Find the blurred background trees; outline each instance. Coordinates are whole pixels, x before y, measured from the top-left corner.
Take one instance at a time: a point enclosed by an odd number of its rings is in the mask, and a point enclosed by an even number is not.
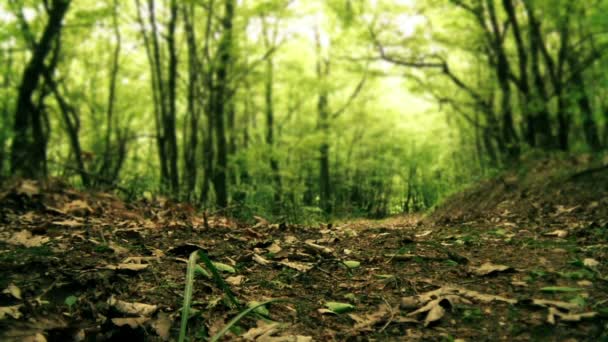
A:
[[[118,186],[139,197],[146,190],[241,215],[261,214],[296,221],[347,215],[382,217],[394,213],[426,210],[455,190],[506,167],[516,167],[522,158],[553,153],[602,153],[608,144],[608,19],[608,1],[536,0],[323,0],[138,0],[128,1],[10,0],[0,5],[0,169],[2,177],[63,177],[84,187],[111,188]]]

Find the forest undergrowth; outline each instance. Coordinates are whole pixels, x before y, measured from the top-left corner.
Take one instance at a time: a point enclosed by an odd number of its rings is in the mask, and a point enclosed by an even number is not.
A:
[[[192,252],[203,250],[213,266],[200,262],[195,274],[187,334],[190,340],[204,340],[222,330],[239,312],[271,299],[280,301],[258,307],[227,330],[223,340],[274,341],[442,340],[446,341],[505,340],[603,341],[608,339],[608,268],[605,262],[608,249],[608,175],[605,168],[591,168],[584,159],[540,162],[523,173],[503,175],[452,197],[430,215],[398,216],[383,220],[358,220],[302,226],[256,218],[257,224],[243,224],[227,218],[199,213],[191,206],[161,198],[127,202],[110,193],[77,191],[55,179],[44,184],[23,179],[6,184],[0,195],[0,341],[43,341],[178,340],[188,259]],[[217,270],[222,281],[213,276]]]

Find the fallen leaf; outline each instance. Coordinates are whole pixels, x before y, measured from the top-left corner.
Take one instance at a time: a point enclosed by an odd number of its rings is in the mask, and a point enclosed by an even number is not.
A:
[[[257,326],[248,330],[244,335],[240,336],[247,341],[255,341],[261,336],[269,333],[271,334],[277,332],[281,324],[277,322],[268,323],[261,320],[257,320]]]
[[[280,261],[279,260],[278,264],[297,270],[301,272],[306,272],[313,268],[313,264],[309,263],[295,262],[291,262],[287,259],[284,259]]]
[[[80,221],[73,219],[69,219],[71,220],[54,221],[51,223],[58,226],[75,228],[76,227],[80,227],[84,226],[84,223]]]
[[[445,309],[438,303],[438,304],[433,306],[429,311],[426,317],[425,316],[424,325],[425,327],[432,323],[441,319],[445,314]]]
[[[599,261],[596,260],[591,258],[585,258],[583,261],[583,265],[587,267],[593,268],[596,267],[600,264]]]
[[[112,318],[111,320],[113,324],[120,327],[124,326],[128,326],[133,329],[140,327],[142,327],[151,319],[148,317],[129,317],[125,318]]]
[[[29,248],[34,247],[38,247],[50,241],[50,238],[41,236],[33,236],[31,232],[27,230],[21,230],[20,232],[14,233],[11,237],[7,242],[14,245],[21,245]]]
[[[288,235],[284,237],[284,242],[289,245],[293,244],[299,240],[294,236],[292,235]]]
[[[270,246],[266,248],[270,253],[276,254],[280,252],[281,252],[282,248],[275,242],[273,242]]]
[[[113,270],[133,271],[136,272],[146,269],[149,265],[150,264],[145,264],[121,263],[122,264],[114,265],[107,265],[102,268]]]
[[[16,192],[19,195],[25,195],[31,198],[32,197],[40,194],[40,190],[38,186],[37,182],[30,180],[23,180],[19,186],[17,187]]]
[[[576,310],[580,308],[580,305],[576,303],[559,301],[540,299],[533,299],[531,304],[538,306],[547,308],[552,307],[559,308],[561,309],[570,311],[571,310]]]
[[[111,240],[108,244],[108,245],[115,253],[120,255],[124,255],[129,253],[129,249],[123,247],[112,241]]]
[[[73,201],[65,204],[61,210],[62,211],[68,214],[70,214],[76,216],[80,216],[80,217],[88,215],[94,212],[93,210],[85,201],[81,200],[75,200]]]
[[[18,287],[11,283],[12,284],[9,284],[7,288],[2,291],[2,293],[9,294],[12,296],[17,299],[22,299],[21,292],[21,291]]]
[[[253,260],[259,264],[264,265],[268,265],[272,263],[272,262],[268,260],[257,254],[254,254],[252,258],[253,258]]]
[[[564,238],[568,236],[568,231],[564,230],[557,230],[550,232],[549,232],[542,235],[548,236],[562,238]]]
[[[332,256],[334,252],[334,250],[328,247],[322,246],[315,243],[311,240],[307,240],[306,242],[305,240],[305,246],[314,251],[327,256]]]
[[[162,312],[160,312],[157,317],[151,325],[154,330],[160,338],[164,341],[169,341],[170,337],[170,330],[173,322],[169,314]]]
[[[351,304],[347,303],[335,302],[326,302],[325,305],[329,310],[337,314],[341,314],[350,311],[354,310],[355,307]]]
[[[358,331],[371,331],[374,326],[382,322],[386,322],[390,315],[392,311],[390,307],[385,304],[381,304],[375,311],[364,315],[350,314],[348,316],[356,322],[353,328]]]
[[[239,286],[244,283],[245,277],[241,275],[238,276],[233,276],[226,278],[226,282],[231,285],[235,286]]]
[[[500,265],[494,264],[488,262],[481,265],[480,267],[476,268],[472,268],[472,273],[478,276],[485,276],[490,275],[495,273],[512,271],[513,269],[512,267],[504,265]]]
[[[424,233],[417,234],[414,236],[418,237],[418,238],[427,236],[431,234],[432,232],[431,230],[427,230],[427,231],[422,232]]]
[[[577,285],[583,287],[589,287],[593,285],[593,282],[592,282],[588,280],[582,280],[577,282]]]
[[[0,307],[0,320],[4,319],[8,316],[13,317],[11,318],[17,319],[21,318],[22,314],[21,315],[20,308],[23,306],[21,304],[17,305],[4,307]]]
[[[149,317],[159,308],[155,305],[133,302],[128,302],[117,299],[113,296],[108,299],[108,304],[112,306],[122,313],[127,314],[141,316]]]
[[[358,268],[360,266],[360,262],[358,261],[348,260],[343,262],[345,266],[346,266],[351,269]]]
[[[213,262],[213,264],[217,269],[217,270],[228,273],[236,273],[236,272],[235,268],[229,265],[222,263],[217,262]]]
[[[588,319],[593,318],[597,316],[597,312],[591,312],[575,314],[562,312],[557,309],[553,307],[550,307],[547,319],[547,322],[553,325],[556,323],[556,317],[561,319],[562,321],[571,322],[578,322],[584,319]]]

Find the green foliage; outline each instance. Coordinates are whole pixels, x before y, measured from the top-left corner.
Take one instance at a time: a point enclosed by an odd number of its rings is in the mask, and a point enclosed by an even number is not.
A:
[[[315,223],[334,217],[383,217],[391,214],[430,210],[446,197],[471,183],[518,165],[506,155],[509,147],[519,146],[522,158],[536,158],[556,149],[560,110],[567,115],[568,151],[582,152],[594,150],[589,141],[590,123],[604,148],[608,137],[606,56],[602,53],[608,42],[606,35],[596,34],[606,27],[607,0],[596,1],[592,7],[585,2],[555,1],[513,2],[526,49],[531,43],[532,26],[529,13],[538,17],[545,50],[538,50],[540,77],[533,78],[532,51],[527,50],[529,87],[537,87],[536,78],[542,82],[547,95],[534,88],[525,104],[520,78],[518,47],[512,24],[505,26],[501,42],[509,67],[510,104],[515,141],[503,142],[505,129],[503,94],[495,63],[496,47],[488,45],[488,35],[476,14],[489,23],[487,9],[446,0],[406,1],[315,0],[311,1],[265,0],[237,1],[229,49],[221,50],[226,1],[209,2],[200,0],[178,1],[176,45],[175,123],[159,123],[159,110],[167,100],[170,47],[167,41],[169,1],[155,1],[157,36],[153,35],[147,2],[103,0],[72,1],[57,44],[57,59],[47,58],[60,93],[73,111],[80,152],[75,151],[60,102],[43,80],[30,98],[43,118],[47,138],[47,176],[59,176],[83,186],[82,171],[93,176],[92,187],[119,187],[130,197],[141,197],[145,192],[160,193],[249,221],[255,214],[276,221]],[[0,176],[10,176],[12,143],[21,81],[32,54],[26,33],[17,18],[22,12],[33,36],[40,39],[49,13],[36,1],[18,1],[0,6]],[[220,188],[216,181],[219,171],[218,131],[212,123],[223,117],[226,142],[228,208],[215,208]],[[531,117],[547,109],[551,146],[531,145],[526,137]],[[162,183],[165,145],[174,132],[177,145],[178,188]],[[328,150],[331,213],[323,209],[320,163],[322,145]],[[221,99],[224,111],[218,114],[210,107],[217,99],[215,80],[221,70],[226,70],[226,97]],[[562,65],[563,97],[558,99],[550,63]],[[500,24],[510,19],[501,1],[493,1]],[[319,99],[324,92],[330,117],[320,120]],[[160,45],[158,58],[148,42],[155,37]],[[577,63],[582,71],[580,84],[573,83]],[[327,66],[328,76],[317,75],[318,64]],[[219,55],[229,53],[229,66],[223,66]],[[77,153],[85,157],[83,171],[78,164]],[[431,63],[442,67],[416,67],[416,63]],[[560,33],[567,30],[570,41],[563,42]],[[366,79],[359,93],[354,91],[362,79]],[[162,81],[156,80],[156,68],[161,69]],[[592,113],[584,112],[587,99]],[[566,44],[560,56],[560,43]]]

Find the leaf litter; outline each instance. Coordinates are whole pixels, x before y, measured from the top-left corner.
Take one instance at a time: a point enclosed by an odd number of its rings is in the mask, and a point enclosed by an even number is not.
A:
[[[580,238],[580,228],[602,219],[585,215],[585,206],[565,205],[534,219],[505,211],[491,219],[439,225],[425,223],[414,216],[397,217],[382,221],[358,220],[327,225],[305,226],[271,222],[259,216],[253,226],[218,216],[204,217],[186,206],[159,197],[128,203],[109,193],[80,193],[61,184],[47,187],[32,181],[24,181],[2,192],[4,222],[0,223],[0,267],[0,340],[14,340],[19,328],[29,337],[42,339],[53,334],[72,341],[77,336],[87,339],[155,338],[166,342],[177,336],[188,254],[203,249],[242,305],[259,303],[260,298],[284,298],[288,301],[267,305],[243,319],[226,335],[225,340],[265,341],[339,341],[354,338],[385,340],[418,340],[535,339],[541,329],[548,339],[601,340],[608,305],[605,258],[608,246],[603,239]],[[222,329],[239,311],[232,306],[203,263],[198,266],[208,274],[195,278],[190,331],[209,335]]]

